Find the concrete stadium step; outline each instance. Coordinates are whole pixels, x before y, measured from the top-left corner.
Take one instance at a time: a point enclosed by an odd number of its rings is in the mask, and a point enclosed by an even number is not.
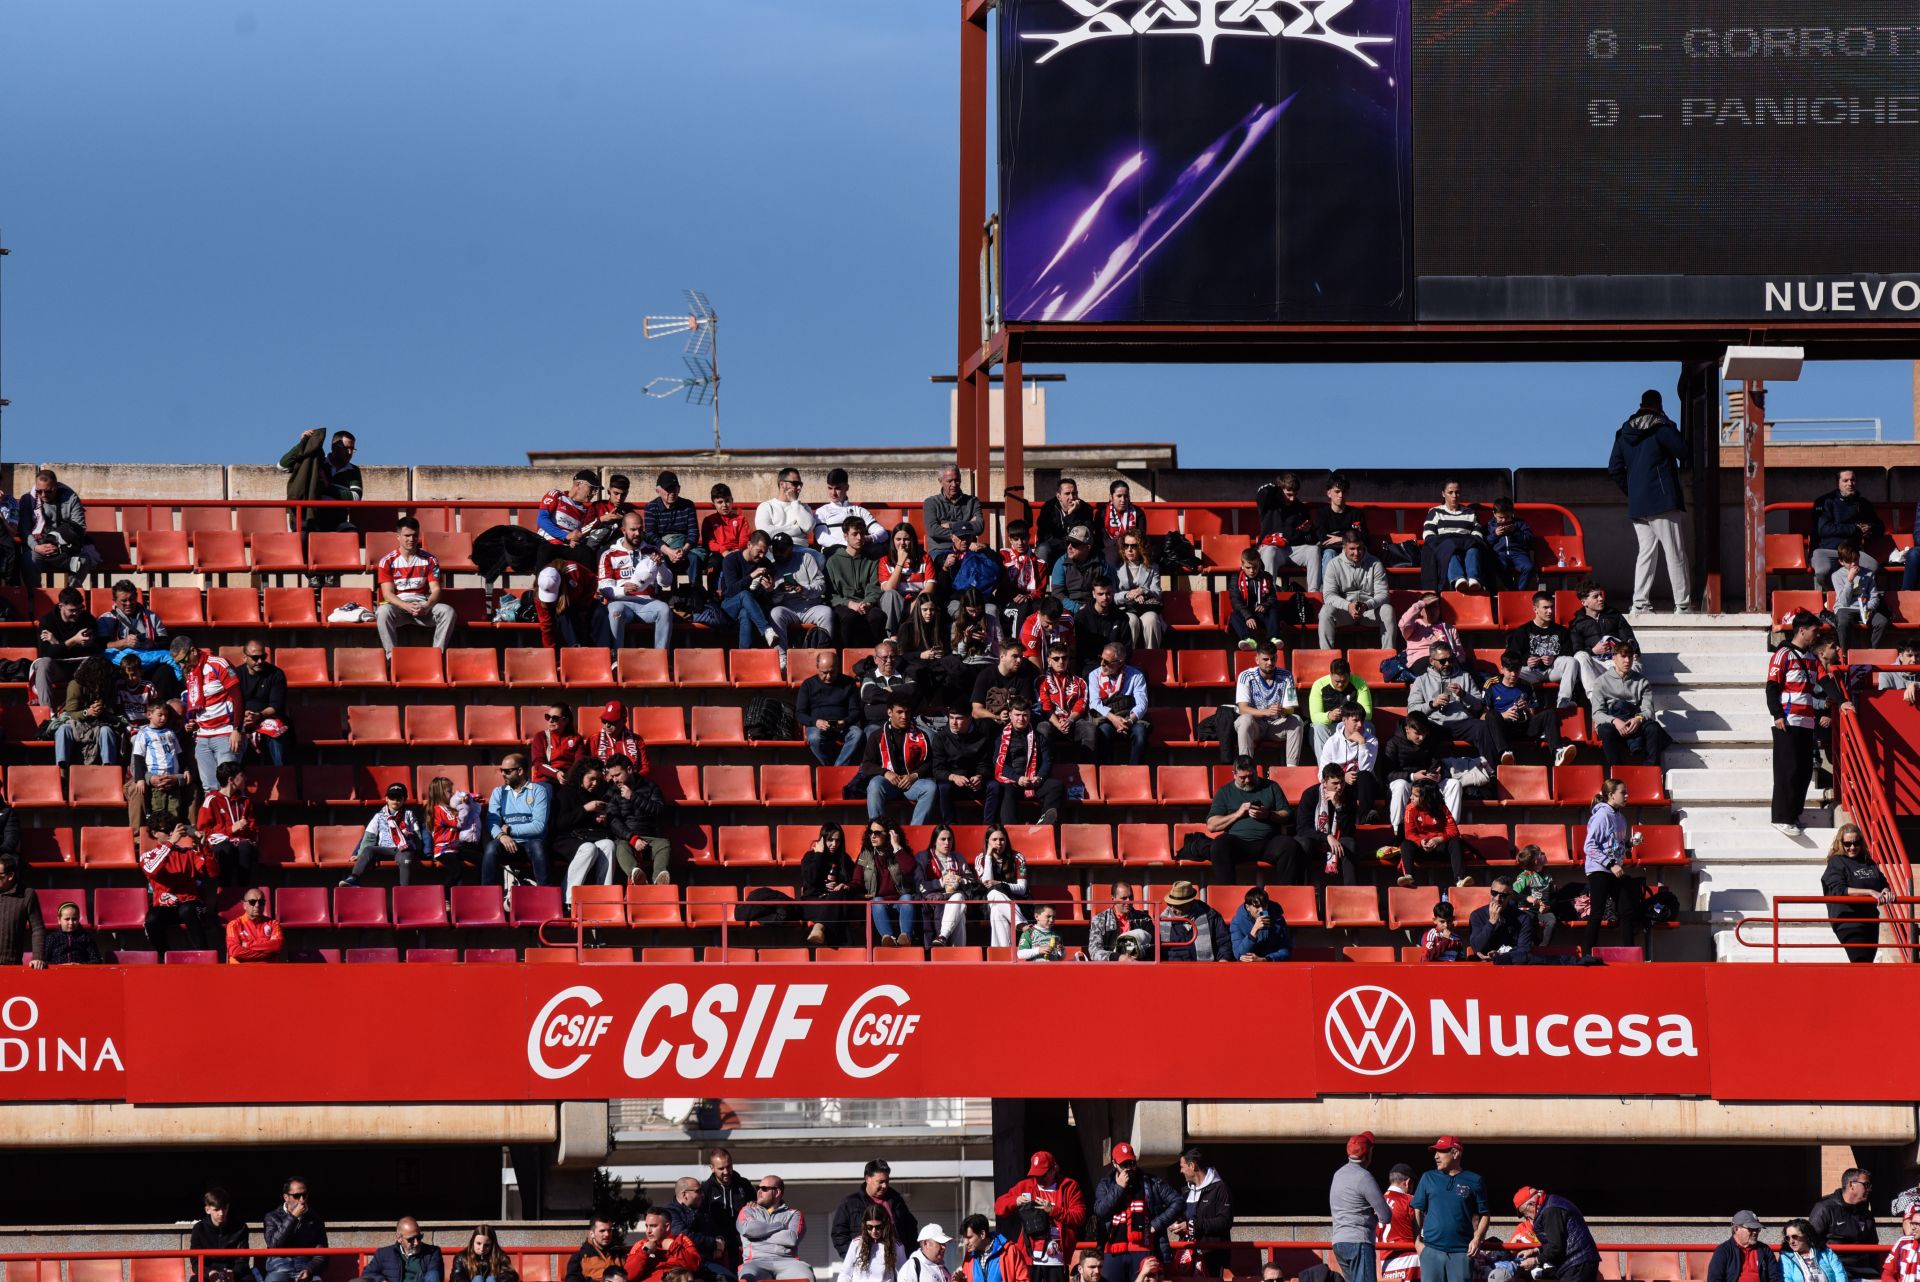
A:
[[[1750,926],[1736,939],[1736,924],[1745,918],[1769,916],[1779,897],[1818,895],[1824,860],[1802,858],[1765,863],[1747,861],[1709,862],[1698,869],[1695,909],[1710,914],[1716,958],[1729,962],[1773,961],[1771,949],[1758,946],[1773,941],[1773,928],[1758,925]],[[1809,924],[1780,927],[1779,938],[1784,943],[1829,943],[1833,937],[1818,905],[1798,905],[1789,907],[1789,916],[1812,918]],[[1838,952],[1824,948],[1790,948],[1781,950],[1782,961],[1839,961]]]
[[[1696,861],[1745,852],[1749,857],[1771,859],[1782,857],[1819,858],[1823,863],[1836,828],[1825,810],[1808,809],[1800,816],[1804,832],[1796,839],[1773,828],[1766,805],[1707,805],[1677,803],[1675,813],[1684,830],[1686,843]]]
[[[1771,724],[1763,705],[1756,711],[1731,714],[1668,706],[1663,702],[1659,709],[1659,719],[1662,726],[1677,744],[1688,745],[1698,744],[1756,746],[1769,743]]]
[[[1705,653],[1682,647],[1677,653],[1645,649],[1642,658],[1642,670],[1656,688],[1681,686],[1753,688],[1765,679],[1765,652]]]
[[[1770,799],[1773,785],[1771,765],[1765,768],[1751,769],[1696,769],[1668,770],[1667,791],[1677,801],[1756,801],[1763,802]]]
[[[1669,750],[1664,762],[1670,775],[1677,771],[1733,769],[1737,770],[1758,769],[1770,770],[1772,762],[1770,745],[1698,745]]]
[[[1644,643],[1648,632],[1682,631],[1687,632],[1716,631],[1765,630],[1769,625],[1769,617],[1763,613],[1717,614],[1692,613],[1683,615],[1668,611],[1630,612],[1624,616]]]

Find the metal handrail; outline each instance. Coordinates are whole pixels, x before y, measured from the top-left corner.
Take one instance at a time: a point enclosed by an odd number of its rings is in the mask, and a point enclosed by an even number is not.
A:
[[[1836,750],[1841,804],[1864,834],[1869,852],[1897,899],[1905,900],[1893,933],[1905,956],[1910,955],[1914,937],[1913,891],[1912,870],[1891,803],[1878,779],[1856,709],[1849,704],[1842,706],[1837,729]]]
[[[1772,913],[1744,917],[1734,925],[1734,939],[1743,946],[1770,949],[1773,962],[1779,962],[1781,949],[1822,949],[1837,948],[1851,952],[1855,950],[1878,950],[1880,942],[1842,943],[1838,939],[1797,942],[1782,941],[1780,927],[1831,925],[1840,922],[1857,925],[1892,925],[1911,924],[1910,916],[1882,915],[1835,918],[1830,916],[1810,917],[1781,916],[1781,908],[1799,905],[1870,904],[1878,902],[1876,896],[1860,895],[1855,896],[1779,896],[1774,899]],[[1770,927],[1770,940],[1759,944],[1745,936],[1747,926]],[[1910,907],[1920,903],[1920,898],[1902,894],[1887,901],[1890,907]],[[1901,961],[1906,962],[1911,958],[1903,942]]]

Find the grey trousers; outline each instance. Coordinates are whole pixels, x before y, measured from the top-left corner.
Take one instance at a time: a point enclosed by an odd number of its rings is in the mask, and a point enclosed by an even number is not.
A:
[[[425,616],[416,616],[391,604],[381,604],[376,611],[376,626],[383,647],[389,657],[397,644],[399,629],[403,627],[433,628],[433,647],[444,651],[456,622],[456,615],[452,606],[442,602],[434,605]]]
[[[1690,611],[1692,604],[1689,574],[1683,531],[1683,512],[1675,511],[1632,521],[1637,545],[1632,609],[1637,612],[1649,612],[1658,558],[1664,556],[1675,606],[1680,613]]]

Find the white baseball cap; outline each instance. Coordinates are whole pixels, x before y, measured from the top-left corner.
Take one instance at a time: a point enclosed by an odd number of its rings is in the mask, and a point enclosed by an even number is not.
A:
[[[948,1244],[952,1240],[943,1231],[940,1225],[936,1223],[930,1223],[921,1227],[918,1238],[922,1242],[931,1240],[941,1244]]]

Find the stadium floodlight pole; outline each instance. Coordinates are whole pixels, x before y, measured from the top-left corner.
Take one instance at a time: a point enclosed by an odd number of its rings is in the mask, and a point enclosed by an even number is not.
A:
[[[649,398],[662,399],[683,392],[688,404],[712,404],[715,455],[721,454],[719,379],[717,359],[717,314],[704,292],[689,289],[682,292],[690,309],[685,315],[643,317],[643,336],[649,340],[681,334],[688,335],[681,355],[688,372],[686,377],[661,376],[650,380],[642,389]]]

